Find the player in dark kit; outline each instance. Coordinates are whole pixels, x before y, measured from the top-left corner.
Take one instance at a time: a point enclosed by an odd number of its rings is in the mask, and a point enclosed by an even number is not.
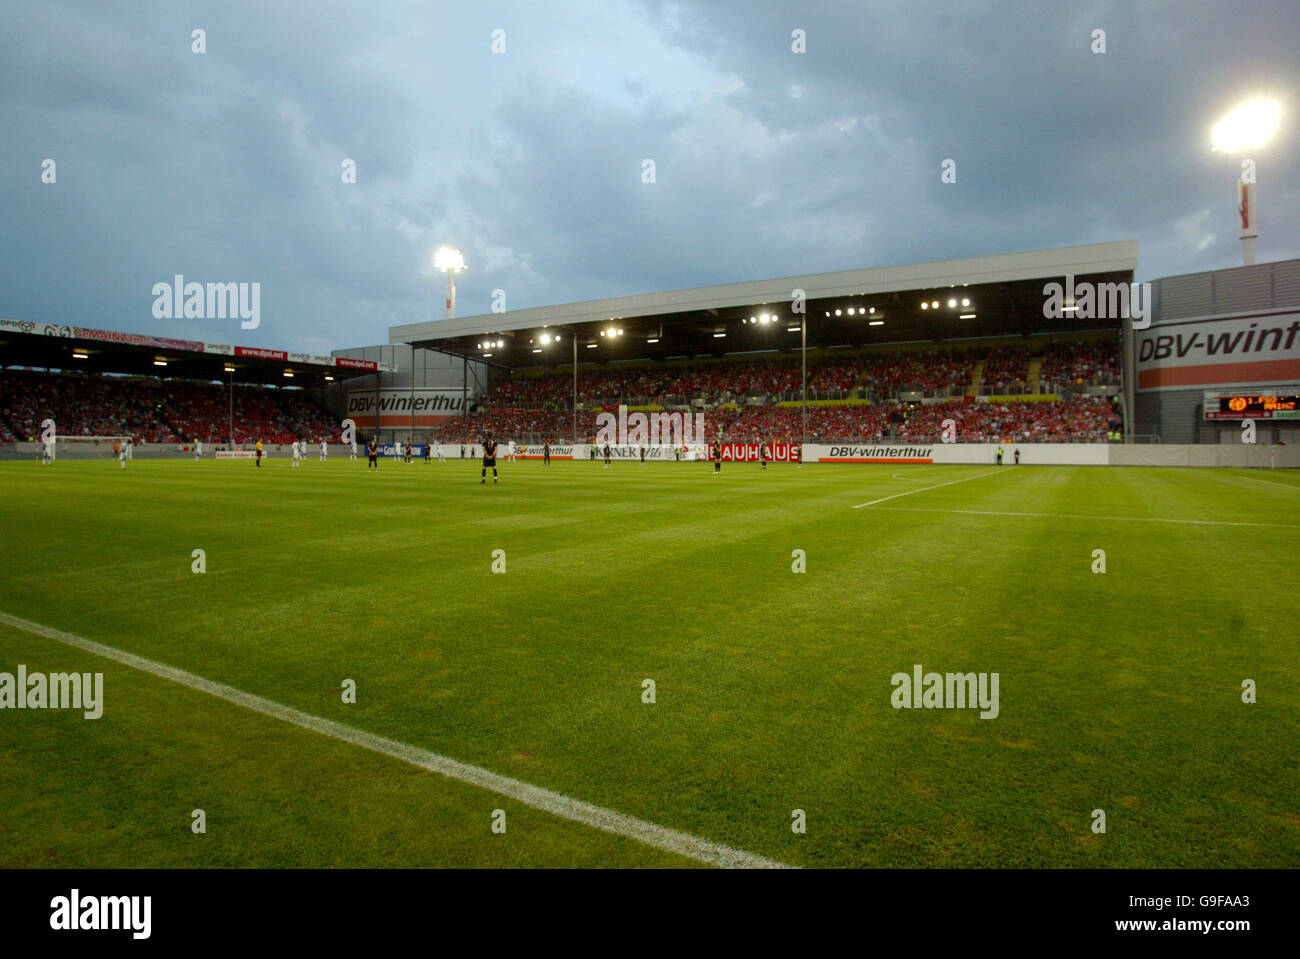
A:
[[[378,449],[377,439],[371,437],[367,445],[368,463],[367,470],[373,469],[377,469]]]
[[[767,443],[760,439],[759,443],[760,449],[760,458],[762,470],[766,470],[769,458],[770,458],[770,451]]]
[[[493,470],[494,483],[498,483],[498,473],[495,461],[497,449],[497,443],[490,433],[485,438],[483,444],[482,474],[481,483],[486,483],[486,472],[489,467]]]
[[[722,460],[722,445],[720,440],[713,444],[713,448],[714,474],[720,474],[720,468]]]
[[[606,442],[603,449],[604,467],[609,467],[611,462],[611,449],[609,443]]]
[[[551,450],[549,441],[545,441],[543,449],[544,465],[549,465],[551,458]]]

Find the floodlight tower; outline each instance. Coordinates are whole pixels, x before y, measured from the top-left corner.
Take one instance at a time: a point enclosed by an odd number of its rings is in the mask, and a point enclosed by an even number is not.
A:
[[[455,294],[454,277],[455,273],[465,269],[466,265],[463,257],[459,250],[442,247],[435,253],[434,262],[436,268],[447,272],[447,289],[446,300],[447,318],[452,320],[455,316]]]
[[[1256,99],[1245,102],[1224,116],[1213,128],[1211,134],[1213,151],[1249,158],[1248,154],[1265,145],[1277,131],[1281,110],[1276,100]],[[1240,234],[1243,250],[1243,265],[1255,264],[1255,240],[1258,234],[1256,218],[1256,197],[1253,160],[1248,172],[1244,167],[1238,177],[1238,194],[1240,221]]]

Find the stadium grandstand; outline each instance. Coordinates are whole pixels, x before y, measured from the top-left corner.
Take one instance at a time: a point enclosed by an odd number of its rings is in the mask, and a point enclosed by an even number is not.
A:
[[[58,435],[69,440],[103,438],[73,451],[71,455],[99,455],[114,437],[130,437],[140,454],[185,451],[197,441],[215,451],[241,448],[259,441],[276,448],[300,440],[340,442],[341,420],[325,405],[325,387],[336,379],[380,376],[387,368],[375,362],[163,338],[78,327],[0,320],[0,455],[22,455],[15,445],[35,441],[45,420],[54,420]]]
[[[1044,283],[1072,278],[1076,284],[1129,286],[1137,264],[1136,243],[1125,241],[1016,254],[786,278],[589,302],[393,327],[389,341],[458,358],[489,369],[486,387],[462,414],[437,423],[437,437],[449,443],[474,443],[487,432],[526,443],[591,441],[600,414],[616,409],[705,412],[709,437],[739,442],[935,442],[940,422],[952,418],[960,442],[1112,442],[1126,435],[1122,349],[1123,319],[1070,308],[1053,318],[1044,314]]]

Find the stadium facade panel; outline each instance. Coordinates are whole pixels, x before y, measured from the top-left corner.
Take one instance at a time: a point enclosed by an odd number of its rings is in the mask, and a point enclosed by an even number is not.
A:
[[[1169,443],[1242,443],[1244,422],[1251,420],[1256,444],[1300,442],[1300,290],[1300,259],[1161,278],[1152,282],[1152,319],[1148,329],[1126,328],[1125,361],[1126,385],[1135,413],[1136,434]]]

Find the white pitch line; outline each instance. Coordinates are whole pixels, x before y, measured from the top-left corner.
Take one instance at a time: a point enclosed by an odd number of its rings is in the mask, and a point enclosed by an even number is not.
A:
[[[1259,483],[1263,483],[1275,487],[1279,487],[1292,492],[1300,491],[1300,486],[1280,481],[1272,480],[1251,476],[1244,476],[1237,474],[1231,474],[1233,478]],[[1215,478],[1226,478],[1220,476]]]
[[[0,623],[74,647],[200,691],[248,709],[478,787],[561,817],[710,865],[726,868],[790,868],[785,864],[588,803],[410,745],[388,739],[323,718],[317,717],[187,672],[71,634],[0,612]]]
[[[856,505],[852,508],[857,509],[871,506],[900,497],[910,495],[964,482],[1001,472],[1003,470],[995,470],[952,481],[918,489],[909,490],[866,503]],[[1005,472],[1012,472],[1010,469]]]
[[[883,510],[969,514],[976,515],[1009,516],[1066,519],[1149,522],[1180,524],[1246,527],[1263,527],[1289,529],[1300,529],[1300,525],[1277,524],[1267,523],[1140,517],[1106,516],[1025,512],[1013,512],[936,508],[879,507]]]

